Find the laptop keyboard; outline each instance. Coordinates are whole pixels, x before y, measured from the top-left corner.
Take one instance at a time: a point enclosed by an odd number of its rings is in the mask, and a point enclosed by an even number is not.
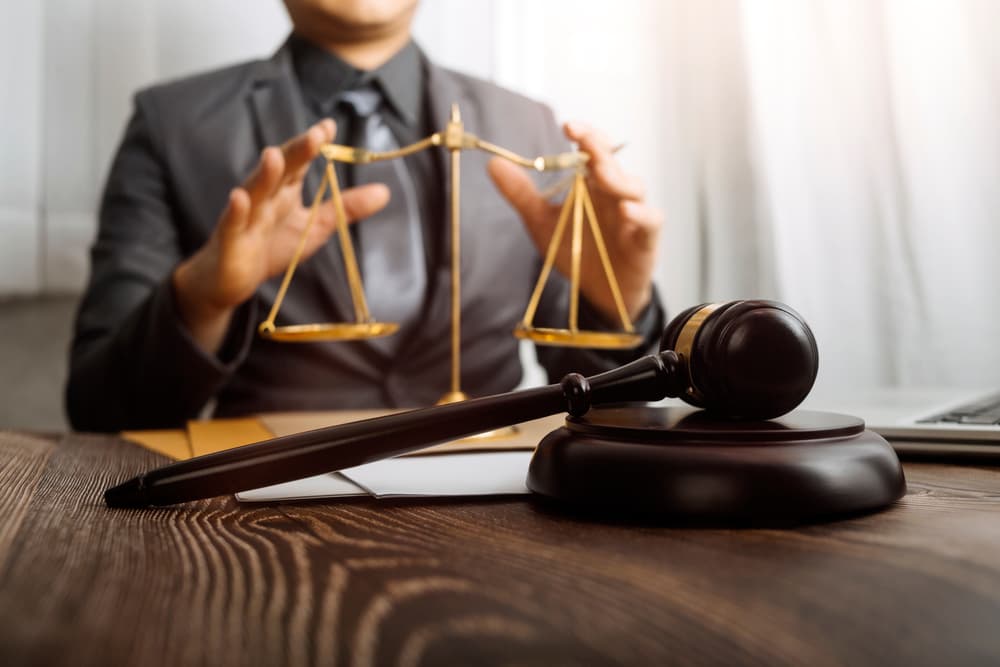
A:
[[[918,420],[918,423],[953,423],[975,425],[1000,425],[1000,393],[959,406],[944,413],[927,418]]]

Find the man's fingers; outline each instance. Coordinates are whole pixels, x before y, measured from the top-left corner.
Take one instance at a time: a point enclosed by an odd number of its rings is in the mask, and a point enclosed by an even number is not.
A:
[[[347,221],[351,223],[371,216],[384,208],[389,201],[391,195],[388,187],[380,183],[374,183],[346,189],[342,193],[342,197]],[[323,223],[330,228],[335,224],[335,219],[336,212],[332,201],[327,201],[323,208]]]
[[[330,119],[325,119],[311,127],[305,132],[295,137],[279,147],[267,147],[263,150],[257,167],[247,180],[244,185],[249,194],[253,205],[258,205],[273,195],[282,183],[302,179],[310,163],[319,153],[320,148],[323,144],[333,140],[336,129],[335,123]]]
[[[637,202],[625,200],[619,203],[619,212],[624,223],[631,223],[631,227],[628,231],[634,243],[645,249],[655,248],[657,238],[663,222],[663,214],[659,209]]]
[[[330,119],[324,119],[311,127],[304,133],[297,136],[285,143],[281,148],[285,161],[285,182],[292,182],[302,179],[313,159],[317,156],[322,145],[331,141],[335,134],[335,123]]]
[[[500,192],[528,224],[533,225],[539,221],[546,220],[550,213],[551,207],[550,203],[540,195],[534,183],[523,168],[508,162],[500,158],[492,158],[488,164],[488,171],[494,183]]]
[[[219,228],[224,236],[241,233],[248,227],[251,207],[250,197],[245,189],[237,187],[230,192],[227,204],[219,220]]]
[[[606,161],[595,165],[590,170],[592,180],[596,186],[609,195],[621,199],[630,200],[638,202],[643,200],[645,196],[645,188],[641,180],[636,176],[626,173],[616,162],[612,163]]]
[[[249,196],[251,205],[256,207],[271,197],[280,186],[285,167],[285,163],[282,151],[275,147],[268,147],[263,150],[257,167],[244,184],[245,189]]]
[[[249,202],[252,209],[260,207],[277,194],[282,185],[302,180],[311,162],[319,153],[320,148],[323,144],[333,140],[336,130],[335,123],[330,119],[325,119],[279,147],[269,146],[262,151],[257,167],[244,183],[244,188],[249,197]]]
[[[588,167],[594,182],[601,190],[614,197],[639,201],[645,196],[645,189],[640,179],[625,172],[614,155],[614,148],[608,138],[602,133],[585,124],[577,122],[565,123],[564,130],[567,137],[578,144],[580,149],[590,155]]]
[[[333,141],[336,136],[336,122],[331,118],[324,118],[318,123],[324,134],[324,142],[328,143]]]
[[[605,134],[584,123],[577,121],[572,121],[564,124],[564,133],[568,139],[577,143],[589,153],[597,153],[599,157],[604,157],[612,155],[614,151],[613,145]]]

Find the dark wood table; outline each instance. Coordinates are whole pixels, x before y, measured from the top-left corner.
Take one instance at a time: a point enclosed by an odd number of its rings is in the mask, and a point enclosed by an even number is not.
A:
[[[458,665],[737,664],[998,664],[1000,660],[1000,468],[906,464],[910,493],[887,512],[832,523],[788,529],[709,529],[602,524],[558,515],[525,499],[392,503],[371,500],[274,506],[240,506],[231,497],[152,511],[110,510],[100,501],[103,489],[165,460],[116,438],[84,435],[45,436],[0,431],[0,664],[106,665],[454,664]]]

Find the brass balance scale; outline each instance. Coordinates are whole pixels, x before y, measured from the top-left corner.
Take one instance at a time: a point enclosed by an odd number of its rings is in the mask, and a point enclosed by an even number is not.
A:
[[[568,192],[561,209],[541,272],[521,322],[512,332],[515,337],[544,345],[608,349],[635,348],[641,341],[627,313],[586,184],[586,165],[590,156],[582,152],[569,152],[529,159],[483,140],[465,131],[457,105],[453,105],[450,119],[445,129],[412,144],[393,151],[375,152],[359,147],[329,144],[320,147],[326,161],[324,177],[311,204],[308,221],[267,318],[259,327],[260,335],[268,339],[285,342],[340,341],[367,339],[391,335],[399,329],[399,323],[377,322],[369,311],[348,224],[334,162],[361,164],[401,158],[431,147],[442,147],[450,151],[451,205],[451,390],[440,399],[439,405],[467,399],[460,386],[460,155],[463,150],[482,150],[527,168],[542,172],[572,170]],[[278,326],[275,321],[299,262],[309,234],[328,189],[335,208],[336,226],[356,321],[319,323]],[[577,328],[582,247],[585,220],[589,227],[621,321],[622,331],[590,331]],[[532,322],[570,218],[572,222],[569,321],[566,329],[535,327]]]

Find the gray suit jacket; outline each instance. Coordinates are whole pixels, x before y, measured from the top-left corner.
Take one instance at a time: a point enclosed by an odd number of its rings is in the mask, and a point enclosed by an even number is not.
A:
[[[450,365],[448,252],[439,253],[445,263],[432,269],[422,315],[424,325],[407,336],[393,359],[366,342],[293,344],[271,342],[256,336],[255,328],[273,301],[279,279],[269,281],[239,310],[219,356],[202,353],[178,319],[169,277],[176,265],[206,242],[233,186],[243,181],[254,167],[264,146],[279,144],[307,128],[307,114],[286,46],[269,58],[150,88],[136,95],[135,110],[111,169],[102,203],[89,283],[77,317],[66,396],[69,418],[76,429],[111,430],[176,426],[196,415],[215,397],[219,415],[285,410],[429,405],[447,391]],[[510,331],[522,315],[540,268],[540,256],[517,217],[488,180],[485,154],[467,151],[462,158],[462,386],[472,396],[511,390],[522,378],[517,343]],[[443,128],[452,102],[458,102],[468,131],[528,156],[561,151],[566,145],[548,108],[488,83],[427,64],[430,107]],[[335,241],[300,266],[282,309],[278,323],[351,320],[352,312],[344,267]],[[553,379],[569,371],[596,372],[629,360],[646,349],[621,354],[540,347],[539,358]],[[568,298],[565,281],[556,276],[546,291],[535,324],[565,327]],[[652,345],[662,324],[662,310],[657,301],[638,323]],[[602,323],[582,304],[580,326],[603,327]],[[311,177],[303,194],[307,202],[319,183]],[[448,245],[448,237],[428,241]]]

